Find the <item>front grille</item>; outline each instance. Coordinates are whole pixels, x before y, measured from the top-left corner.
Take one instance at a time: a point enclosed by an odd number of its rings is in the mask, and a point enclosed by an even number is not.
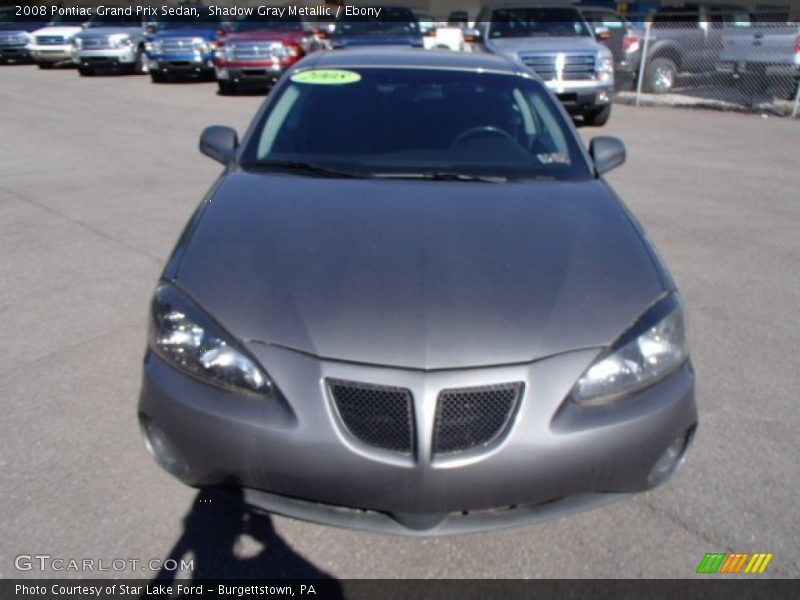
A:
[[[348,431],[357,439],[368,445],[387,450],[408,454],[412,454],[414,450],[414,423],[412,394],[408,389],[328,379],[327,383],[332,397],[342,422]]]
[[[270,60],[278,58],[283,50],[283,45],[279,42],[255,42],[236,42],[231,44],[230,51],[234,60]]]
[[[161,53],[166,54],[183,54],[192,53],[194,50],[194,38],[169,38],[160,41],[158,47]]]
[[[0,46],[24,46],[26,42],[25,36],[22,34],[7,34],[5,35],[0,35]]]
[[[441,391],[438,397],[434,427],[433,453],[450,453],[463,451],[487,445],[499,437],[505,429],[516,409],[524,387],[521,382],[478,387],[450,389]]]
[[[520,59],[525,65],[533,70],[545,81],[558,79],[563,81],[590,80],[595,77],[595,56],[591,54],[536,54],[520,53]],[[563,56],[563,65],[561,65],[561,75],[559,79],[559,56]]]
[[[111,42],[109,37],[105,36],[94,36],[92,37],[88,37],[82,38],[82,48],[89,50],[94,50],[111,49],[112,47]]]
[[[62,36],[36,36],[36,43],[39,45],[63,45],[68,43],[66,38]]]

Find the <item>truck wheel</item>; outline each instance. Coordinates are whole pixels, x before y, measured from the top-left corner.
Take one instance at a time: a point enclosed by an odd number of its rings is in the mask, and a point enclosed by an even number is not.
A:
[[[165,83],[167,80],[167,76],[161,73],[157,73],[157,72],[152,71],[148,74],[150,74],[151,81],[154,83]]]
[[[652,93],[661,94],[668,93],[674,85],[677,74],[677,67],[674,61],[668,58],[655,58],[649,62],[645,70],[644,79],[644,86],[646,91]]]
[[[146,61],[144,48],[140,47],[137,50],[134,64],[133,65],[133,74],[144,74],[148,72]]]
[[[592,110],[583,114],[585,125],[598,127],[603,126],[607,123],[610,117],[613,105],[609,104],[598,109]]]
[[[219,81],[218,83],[220,95],[229,95],[233,94],[237,92],[237,88],[234,83]]]
[[[88,67],[78,67],[79,74],[82,76],[93,76],[95,73],[93,69]]]

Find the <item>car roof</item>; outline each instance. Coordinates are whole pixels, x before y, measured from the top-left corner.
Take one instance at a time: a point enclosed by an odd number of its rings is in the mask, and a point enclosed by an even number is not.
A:
[[[468,70],[482,70],[515,74],[523,72],[520,66],[511,60],[503,56],[485,53],[469,53],[433,51],[416,48],[393,48],[365,47],[342,50],[331,50],[312,54],[317,59],[310,65],[314,68],[326,67],[335,68],[380,67]]]

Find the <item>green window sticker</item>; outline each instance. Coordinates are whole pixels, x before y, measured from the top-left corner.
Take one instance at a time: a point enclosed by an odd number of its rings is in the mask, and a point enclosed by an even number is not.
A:
[[[346,70],[330,69],[313,69],[300,72],[291,77],[291,81],[298,83],[322,85],[341,85],[355,83],[361,80],[361,75],[356,72]]]

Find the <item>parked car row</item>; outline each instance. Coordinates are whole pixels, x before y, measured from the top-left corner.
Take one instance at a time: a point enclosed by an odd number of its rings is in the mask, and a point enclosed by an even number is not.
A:
[[[138,15],[96,14],[83,23],[80,17],[65,17],[47,24],[28,22],[7,26],[8,33],[0,34],[0,58],[35,61],[42,69],[58,64],[73,64],[83,77],[107,71],[147,72],[155,84],[186,76],[216,79],[222,95],[245,89],[266,89],[303,56],[321,49],[343,49],[372,45],[398,45],[501,54],[536,71],[572,114],[581,115],[588,124],[603,125],[609,118],[615,81],[630,82],[634,77],[642,40],[628,23],[613,11],[553,5],[529,5],[484,7],[471,28],[466,13],[453,13],[447,22],[440,22],[424,12],[415,14],[407,7],[383,7],[373,16],[343,16],[333,24],[298,15],[266,16],[251,13],[229,23],[214,15],[161,17],[157,23]]]

